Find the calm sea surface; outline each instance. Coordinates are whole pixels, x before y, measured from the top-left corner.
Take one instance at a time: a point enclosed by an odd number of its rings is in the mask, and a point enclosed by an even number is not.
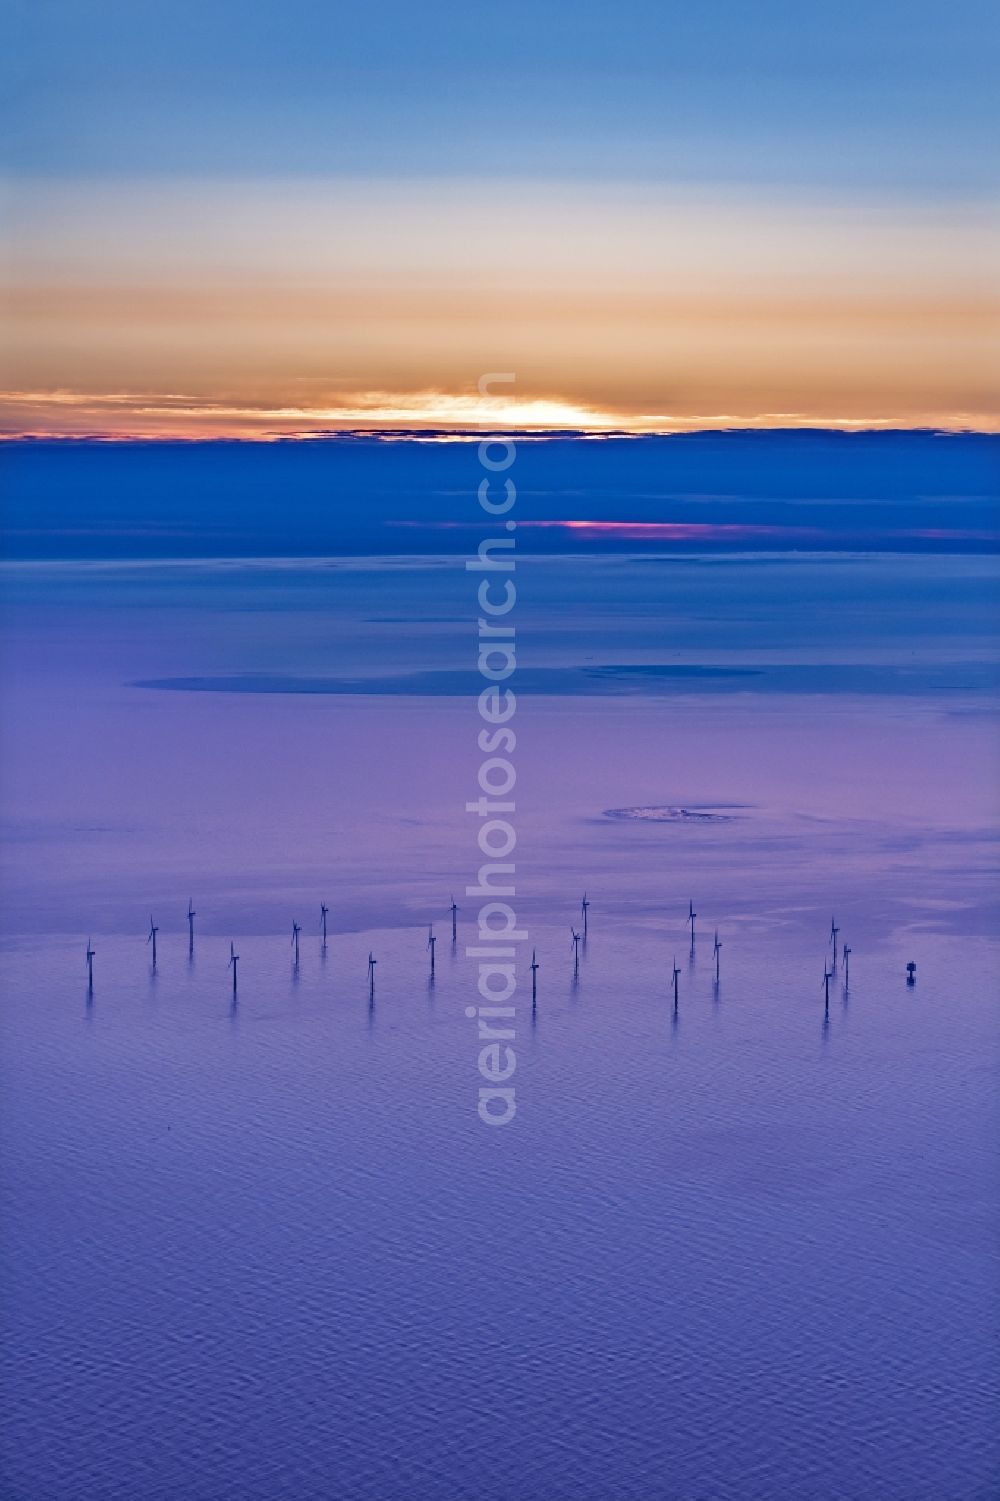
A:
[[[997,562],[983,557],[524,559],[518,571],[517,908],[541,963],[536,1015],[524,966],[516,999],[517,1118],[491,1131],[476,1116],[474,913],[478,771],[475,581],[456,559],[10,566],[5,569],[3,964],[1,1498],[14,1501],[994,1501],[1000,1490],[997,1387],[997,949],[995,933]],[[849,986],[839,965],[824,1017],[823,976],[832,914],[852,949]],[[592,902],[577,975],[570,936],[584,890]],[[92,1002],[83,961],[88,933],[97,952]],[[239,1002],[231,1002],[230,940],[240,953]],[[159,927],[156,974],[145,938],[152,912]],[[431,921],[439,941],[433,982],[425,940]],[[318,937],[321,900],[332,910],[325,953]],[[193,958],[184,917],[191,896],[197,911]],[[378,958],[374,1004],[366,987],[369,950]],[[717,987],[711,950],[716,927],[724,944]],[[685,919],[691,898],[699,914],[693,953]],[[293,919],[303,927],[298,969],[289,943]],[[447,911],[453,892],[461,908],[455,947]]]

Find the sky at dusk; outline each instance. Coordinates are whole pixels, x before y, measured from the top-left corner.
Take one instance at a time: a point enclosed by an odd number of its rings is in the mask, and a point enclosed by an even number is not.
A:
[[[750,426],[996,427],[996,365],[991,346],[996,287],[996,24],[985,5],[959,2],[942,17],[933,5],[647,4],[559,6],[332,5],[100,3],[36,0],[11,7],[14,39],[4,66],[5,351],[0,369],[2,434],[257,437],[341,428],[510,426],[657,431]],[[485,370],[515,371],[514,395],[483,403],[476,380]]]

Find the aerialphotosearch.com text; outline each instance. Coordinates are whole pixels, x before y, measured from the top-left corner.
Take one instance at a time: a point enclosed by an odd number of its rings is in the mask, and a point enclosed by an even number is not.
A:
[[[467,812],[478,820],[477,842],[481,860],[475,885],[466,886],[466,896],[478,899],[477,942],[466,947],[466,956],[476,961],[478,974],[478,1003],[466,1007],[466,1016],[478,1024],[478,1116],[489,1127],[509,1124],[516,1114],[515,994],[517,986],[517,944],[526,942],[527,932],[518,928],[514,902],[516,894],[516,837],[515,693],[510,685],[516,672],[515,585],[516,522],[512,517],[517,491],[509,473],[516,459],[516,445],[510,438],[486,437],[479,443],[478,460],[485,473],[478,486],[478,502],[493,525],[465,566],[469,574],[480,575],[477,591],[478,619],[478,672],[485,683],[478,695],[478,748],[483,757],[478,769],[478,797],[465,803]],[[490,396],[492,384],[513,384],[514,375],[492,373],[479,377],[479,395]]]

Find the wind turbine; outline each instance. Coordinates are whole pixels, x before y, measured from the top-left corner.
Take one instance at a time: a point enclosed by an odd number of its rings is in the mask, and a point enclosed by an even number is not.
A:
[[[533,948],[531,965],[530,966],[532,974],[532,1005],[533,1013],[536,1008],[537,992],[537,972],[540,967],[536,956],[536,952]]]
[[[838,948],[837,941],[840,930],[835,922],[835,918],[831,917],[831,922],[830,937],[832,945],[833,959],[833,969],[836,970]]]
[[[291,945],[294,949],[294,967],[297,969],[299,965],[299,936],[301,929],[297,921],[293,920]]]
[[[583,922],[583,937],[586,938],[588,933],[588,911],[590,904],[586,892],[585,892],[582,899],[581,906],[581,911]]]
[[[237,967],[240,956],[235,951],[233,942],[231,940],[229,965],[226,967],[231,967],[233,972],[232,983],[233,996],[236,997],[237,993]]]
[[[325,949],[327,945],[327,921],[329,910],[325,903],[321,903],[321,919],[322,941],[323,948]]]
[[[719,984],[720,974],[720,958],[723,945],[719,937],[718,931],[716,928],[714,937],[713,954],[715,959],[716,971],[716,984]]]
[[[833,971],[827,969],[824,964],[824,976],[823,981],[825,993],[825,1014],[828,1018],[829,1012],[829,985],[830,981],[833,976]]]
[[[154,923],[152,915],[151,914],[149,933],[147,937],[147,944],[152,944],[152,967],[155,972],[157,962],[157,957],[156,936],[158,932],[158,928]]]
[[[695,942],[695,922],[697,914],[693,908],[693,901],[689,899],[689,908],[688,921],[690,925],[691,933],[691,947],[694,948]]]
[[[582,935],[573,928],[571,928],[571,938],[574,954],[574,974],[578,974],[579,968],[579,946]]]
[[[433,928],[433,924],[430,924],[428,934],[427,947],[430,953],[430,973],[433,978],[435,971],[435,952],[437,939],[434,934]]]
[[[844,985],[846,990],[849,985],[849,959],[852,951],[850,946],[844,944],[842,951],[842,955],[844,963]]]
[[[92,946],[92,942],[90,937],[87,938],[86,961],[88,972],[88,994],[93,995],[93,960],[97,951]]]
[[[369,989],[370,999],[374,1000],[375,982],[375,968],[377,961],[374,957],[371,950],[368,957],[368,967]]]
[[[679,1000],[679,976],[681,972],[680,968],[676,965],[676,956],[674,956],[673,961],[672,975],[674,1012],[677,1012]]]
[[[457,941],[457,916],[459,909],[452,894],[450,910],[452,942],[454,945]]]
[[[189,905],[187,913],[187,918],[189,929],[189,957],[193,955],[194,949],[194,919],[197,914],[193,906],[193,901],[189,897]]]

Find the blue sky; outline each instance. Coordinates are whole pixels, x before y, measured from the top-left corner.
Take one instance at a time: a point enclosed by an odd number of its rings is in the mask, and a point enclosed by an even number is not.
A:
[[[893,186],[918,191],[982,192],[997,181],[997,24],[995,8],[981,3],[786,3],[677,3],[420,5],[208,0],[153,4],[146,0],[17,0],[9,7],[3,155],[14,172],[65,174],[483,174],[683,181]]]

